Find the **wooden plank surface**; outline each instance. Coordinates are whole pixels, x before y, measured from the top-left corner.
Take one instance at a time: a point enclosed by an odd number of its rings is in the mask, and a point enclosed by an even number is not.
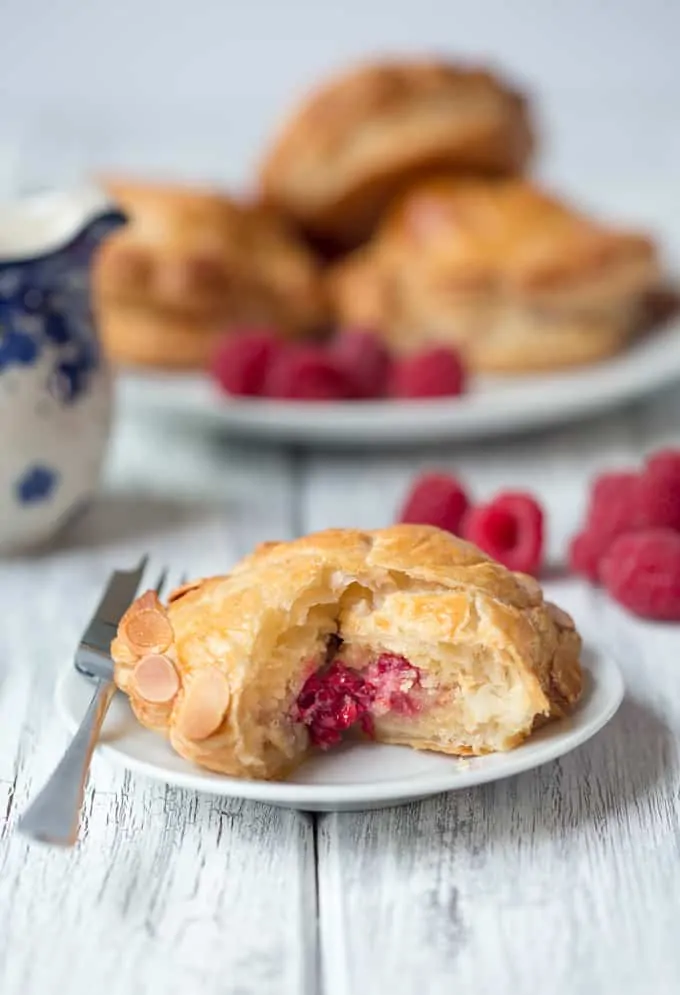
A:
[[[512,780],[398,809],[318,818],[165,789],[98,763],[88,792],[83,840],[71,854],[30,847],[12,832],[17,816],[48,773],[66,738],[50,701],[54,676],[69,656],[109,569],[135,560],[141,549],[197,574],[222,569],[260,540],[332,525],[378,526],[392,521],[410,478],[419,467],[442,464],[460,473],[480,498],[510,484],[538,490],[549,509],[551,558],[556,563],[581,514],[587,477],[603,464],[626,466],[648,448],[678,439],[679,403],[671,396],[653,405],[541,436],[405,454],[287,455],[122,424],[115,440],[108,472],[108,493],[50,555],[5,562],[0,570],[0,594],[4,611],[0,640],[0,986],[1,995],[151,995],[182,992],[347,995],[356,991],[530,995],[549,981],[552,995],[676,993],[680,980],[676,898],[680,891],[680,678],[677,629],[633,622],[602,595],[573,580],[555,577],[555,596],[574,612],[583,631],[620,658],[628,683],[628,697],[617,718],[594,741],[556,763]]]
[[[98,762],[87,795],[80,845],[70,853],[29,845],[12,831],[18,815],[47,776],[67,739],[52,703],[54,678],[69,659],[107,574],[116,565],[132,563],[145,548],[157,564],[168,562],[198,573],[224,569],[266,534],[290,534],[291,478],[283,456],[252,459],[242,452],[175,440],[147,446],[135,430],[135,440],[121,433],[115,443],[110,472],[116,488],[97,504],[55,553],[2,564],[0,579],[3,619],[0,632],[0,991],[5,995],[168,995],[242,993],[316,992],[315,881],[312,821],[301,814],[164,788]]]
[[[552,995],[673,993],[680,990],[680,949],[675,908],[680,889],[680,638],[677,627],[635,623],[603,595],[564,577],[551,583],[555,599],[573,612],[586,638],[613,653],[624,669],[628,692],[618,716],[595,740],[557,762],[514,779],[388,811],[324,816],[319,821],[319,888],[324,989],[327,995],[349,995],[358,990],[427,995],[531,995],[549,985]],[[678,439],[678,402],[670,395],[656,405],[533,438],[467,445],[457,451],[428,451],[378,461],[372,456],[310,459],[305,491],[306,520],[311,528],[330,524],[379,526],[392,519],[417,467],[436,465],[457,471],[481,499],[504,487],[525,487],[542,494],[550,519],[550,550],[556,566],[581,515],[588,477],[603,466],[633,465],[645,450]]]
[[[550,991],[562,995],[584,992],[641,994],[678,992],[680,953],[674,909],[680,889],[678,795],[680,787],[680,675],[677,664],[678,636],[656,631],[650,635],[624,622],[616,608],[555,585],[562,602],[575,610],[589,637],[617,645],[628,683],[628,698],[611,724],[592,742],[555,763],[513,779],[381,813],[327,815],[320,824],[319,868],[325,988],[328,995],[347,995],[362,988],[411,995],[449,993],[533,995],[549,979]]]

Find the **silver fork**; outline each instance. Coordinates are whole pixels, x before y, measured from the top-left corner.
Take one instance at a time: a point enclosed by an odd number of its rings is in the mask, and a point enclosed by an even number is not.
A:
[[[147,557],[144,557],[135,570],[114,572],[76,651],[74,665],[77,670],[94,682],[94,694],[81,723],[62,759],[45,785],[18,822],[19,831],[33,840],[71,847],[77,840],[83,798],[92,755],[107,712],[116,690],[113,678],[114,671],[109,648],[123,614],[135,598],[147,566]],[[159,596],[166,582],[167,571],[163,570],[154,587]]]

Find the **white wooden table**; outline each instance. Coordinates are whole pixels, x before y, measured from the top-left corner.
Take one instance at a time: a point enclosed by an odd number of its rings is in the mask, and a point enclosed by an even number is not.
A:
[[[481,497],[508,485],[535,488],[550,509],[550,553],[557,562],[582,513],[587,478],[604,464],[625,465],[659,443],[680,442],[680,401],[669,394],[650,405],[539,436],[418,453],[313,455],[230,445],[215,439],[164,433],[159,426],[121,423],[114,439],[106,492],[74,533],[50,554],[0,564],[0,992],[4,995],[253,995],[387,993],[391,995],[530,995],[543,990],[555,995],[675,995],[680,988],[680,628],[634,622],[604,596],[569,578],[554,581],[555,595],[573,610],[586,637],[607,647],[622,663],[628,686],[626,702],[608,728],[573,755],[518,778],[402,808],[369,813],[313,816],[163,788],[96,762],[87,795],[81,842],[69,853],[29,845],[13,832],[18,815],[49,772],[67,738],[51,705],[55,675],[67,662],[109,570],[133,563],[142,549],[196,573],[224,569],[257,541],[333,525],[377,526],[391,522],[414,470],[428,464],[456,469]]]

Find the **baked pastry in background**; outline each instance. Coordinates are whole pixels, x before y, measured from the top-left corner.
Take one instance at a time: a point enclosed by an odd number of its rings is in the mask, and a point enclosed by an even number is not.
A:
[[[265,156],[261,168],[261,189],[265,200],[285,211],[310,234],[346,245],[356,245],[370,233],[384,207],[409,179],[435,168],[498,175],[522,172],[532,150],[533,139],[527,104],[523,97],[492,73],[438,60],[392,59],[365,65],[337,75],[318,89],[291,116]]]
[[[647,298],[663,281],[655,244],[647,236],[602,225],[529,182],[518,179],[486,181],[443,176],[417,184],[392,206],[371,243],[336,265],[328,276],[330,295],[340,321],[375,328],[397,353],[420,349],[424,343],[442,343],[459,347],[471,368],[483,371],[516,372],[564,367],[596,361],[620,351],[643,324]]]
[[[302,761],[312,747],[330,748],[354,728],[377,741],[460,755],[507,750],[519,744],[540,721],[563,715],[581,695],[582,675],[579,659],[581,642],[570,616],[545,600],[535,579],[511,572],[455,536],[428,526],[399,525],[378,531],[331,530],[286,543],[265,543],[226,576],[192,582],[172,593],[165,607],[151,591],[135,601],[121,621],[112,649],[116,681],[142,724],[166,736],[178,754],[204,767],[232,776],[263,779],[280,778]]]
[[[208,363],[217,338],[234,325],[261,325],[280,329],[283,336],[294,337],[308,335],[327,317],[317,260],[269,209],[240,203],[222,193],[188,188],[135,183],[109,182],[106,188],[128,217],[130,222],[104,242],[94,262],[95,303],[105,348],[113,359],[121,363],[173,367],[202,367]]]

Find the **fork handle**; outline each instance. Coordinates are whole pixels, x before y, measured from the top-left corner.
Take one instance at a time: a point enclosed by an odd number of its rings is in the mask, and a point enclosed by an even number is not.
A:
[[[84,792],[93,751],[99,736],[103,722],[116,689],[112,681],[98,679],[92,700],[74,737],[57,767],[46,784],[19,821],[18,828],[21,833],[38,841],[65,846],[73,846],[77,839]]]

